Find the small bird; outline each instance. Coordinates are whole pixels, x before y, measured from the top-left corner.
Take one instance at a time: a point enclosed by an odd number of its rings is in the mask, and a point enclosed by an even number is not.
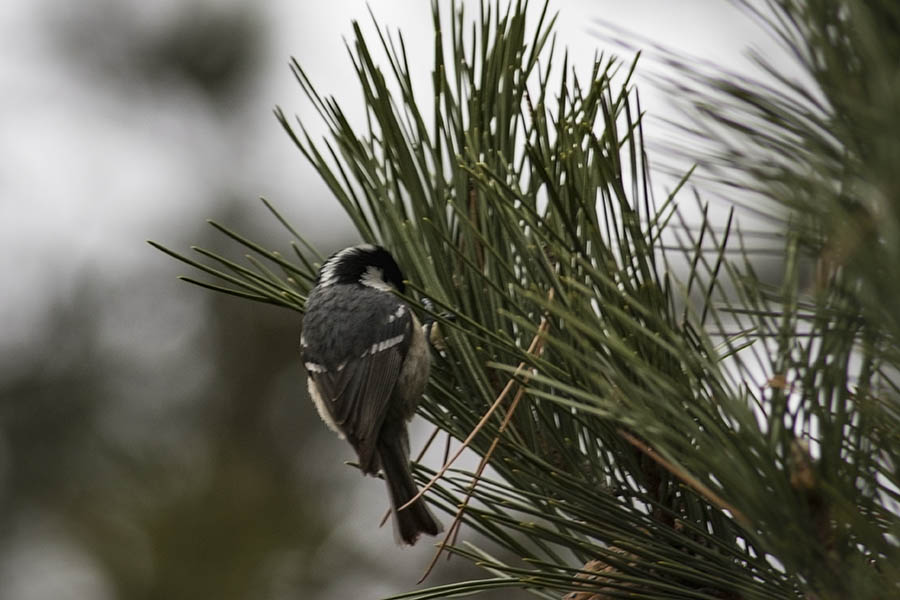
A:
[[[421,498],[403,510],[397,510],[419,493],[409,469],[409,444],[406,422],[412,418],[426,386],[431,359],[425,331],[410,307],[393,292],[403,292],[405,288],[401,271],[391,254],[380,246],[365,244],[346,248],[332,255],[322,266],[306,303],[301,344],[304,365],[308,374],[308,388],[323,421],[354,447],[363,474],[375,475],[381,470],[387,485],[393,513],[395,537],[399,543],[414,544],[422,533],[436,535],[443,529]]]

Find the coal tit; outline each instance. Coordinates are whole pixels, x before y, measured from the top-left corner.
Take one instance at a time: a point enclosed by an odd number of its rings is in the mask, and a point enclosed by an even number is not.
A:
[[[421,533],[435,535],[443,529],[421,498],[405,509],[396,511],[419,492],[409,471],[409,446],[406,422],[413,416],[428,379],[430,355],[425,333],[414,313],[393,291],[404,292],[403,275],[391,254],[382,247],[365,244],[344,249],[331,256],[322,266],[306,304],[301,341],[303,360],[308,376],[308,389],[321,417],[329,427],[348,440],[356,452],[362,472],[374,476],[381,470],[387,485],[393,512],[395,537],[399,543],[414,544]]]

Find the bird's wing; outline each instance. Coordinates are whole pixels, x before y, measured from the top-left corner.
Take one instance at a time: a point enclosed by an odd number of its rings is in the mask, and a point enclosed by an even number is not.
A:
[[[378,435],[389,408],[390,401],[409,345],[412,323],[410,312],[406,309],[397,313],[392,320],[372,325],[366,329],[366,344],[353,344],[364,350],[347,359],[344,363],[319,370],[306,367],[335,423],[355,448],[363,471],[367,473],[374,473],[378,468],[375,447]]]

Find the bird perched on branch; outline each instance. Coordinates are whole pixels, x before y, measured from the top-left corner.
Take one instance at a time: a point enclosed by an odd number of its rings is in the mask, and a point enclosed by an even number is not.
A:
[[[367,475],[376,475],[380,469],[387,485],[393,512],[395,537],[399,543],[414,544],[422,532],[434,536],[443,529],[421,498],[402,510],[397,510],[419,493],[410,473],[407,422],[414,414],[427,382],[431,358],[425,331],[410,307],[393,292],[404,292],[403,275],[390,253],[382,247],[367,244],[346,248],[332,255],[322,266],[306,303],[301,344],[304,364],[308,374],[308,388],[320,415],[329,427],[348,440],[358,455],[360,469]]]

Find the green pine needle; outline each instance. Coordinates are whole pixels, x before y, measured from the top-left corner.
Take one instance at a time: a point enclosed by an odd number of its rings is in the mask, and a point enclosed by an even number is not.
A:
[[[425,495],[436,507],[452,516],[469,493],[460,541],[445,550],[482,566],[493,576],[401,594],[395,599],[451,597],[516,587],[550,599],[578,589],[611,597],[741,599],[885,597],[897,589],[900,527],[896,470],[900,460],[896,284],[883,266],[900,264],[900,229],[893,205],[867,206],[868,186],[885,156],[896,156],[898,134],[879,147],[854,138],[854,123],[882,123],[837,83],[895,69],[897,52],[883,64],[872,57],[878,48],[829,15],[825,2],[771,4],[771,27],[796,46],[833,104],[809,105],[760,87],[758,93],[722,77],[712,82],[713,93],[752,114],[761,128],[745,127],[700,101],[701,114],[788,158],[775,171],[770,163],[746,164],[730,147],[708,162],[740,172],[770,202],[794,211],[779,231],[742,231],[737,210],[717,222],[702,201],[700,223],[691,221],[678,203],[692,170],[659,205],[652,196],[641,111],[631,79],[635,65],[600,56],[584,71],[555,56],[552,16],[519,0],[502,12],[498,3],[483,3],[472,22],[455,2],[445,15],[434,2],[435,57],[430,90],[414,89],[419,78],[409,70],[403,37],[378,28],[372,45],[356,24],[348,48],[367,110],[365,123],[350,122],[337,100],[321,96],[296,60],[290,67],[329,133],[319,144],[278,107],[276,118],[355,224],[361,238],[388,246],[408,276],[411,304],[429,296],[445,336],[420,413],[452,438],[465,439],[508,383],[523,396],[513,414],[507,400],[476,434],[469,447],[483,457],[499,435],[487,475],[450,470]],[[294,238],[295,262],[215,222],[212,226],[248,252],[245,265],[200,248],[203,264],[151,241],[152,245],[219,282],[188,281],[218,291],[301,311],[322,257],[265,199],[265,206]],[[847,19],[861,19],[865,31],[880,31],[875,7],[900,23],[893,5],[847,0]],[[757,273],[774,242],[784,260],[774,278]],[[469,531],[479,532],[491,546],[489,553],[468,542]],[[852,179],[835,194],[838,171]],[[848,52],[859,73],[837,60]],[[836,25],[841,37],[816,37]],[[527,351],[537,335],[543,340],[539,351]],[[673,77],[693,78],[689,64]],[[884,223],[872,219],[885,206]],[[419,469],[422,484],[432,473]]]

